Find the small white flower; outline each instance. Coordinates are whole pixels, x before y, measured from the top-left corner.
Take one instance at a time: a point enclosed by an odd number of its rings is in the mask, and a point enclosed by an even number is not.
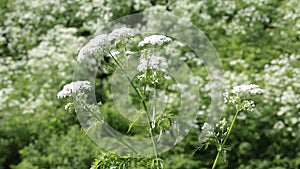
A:
[[[73,104],[71,103],[67,103],[65,106],[65,110],[71,110],[73,106]]]
[[[223,120],[219,122],[220,128],[223,129],[224,129],[225,125],[226,127],[227,122],[225,118],[223,118]]]
[[[63,89],[57,93],[57,98],[64,98],[71,95],[71,93],[74,93],[79,92],[79,91],[84,89],[89,90],[91,89],[91,85],[89,81],[75,81],[77,82],[72,82],[68,84],[64,85]]]
[[[201,128],[203,130],[207,129],[211,129],[211,127],[206,121]]]
[[[245,101],[243,107],[241,108],[247,111],[253,111],[255,107],[255,105],[253,101]]]
[[[275,129],[281,129],[285,127],[285,124],[281,121],[279,121],[275,123],[273,127]]]
[[[155,44],[162,45],[164,43],[172,41],[172,39],[168,37],[167,37],[164,35],[152,35],[147,37],[142,41],[138,43],[139,44],[137,45],[141,47],[147,45],[145,44],[157,45]]]
[[[205,133],[206,131],[206,135],[209,136],[213,134],[213,128],[209,123],[205,122],[201,128]]]
[[[298,123],[298,118],[294,117],[293,117],[290,119],[292,124],[294,124]]]
[[[275,114],[277,114],[277,116],[281,116],[287,113],[291,110],[291,107],[287,106],[282,106],[284,107],[280,107],[279,111]]]
[[[232,95],[232,93],[226,92],[224,93],[223,94],[223,98],[225,103],[235,103],[238,98],[238,96],[236,95]]]

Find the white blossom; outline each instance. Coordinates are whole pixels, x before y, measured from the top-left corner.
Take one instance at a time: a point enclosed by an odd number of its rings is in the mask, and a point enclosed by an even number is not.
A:
[[[242,108],[240,109],[243,109],[247,111],[253,111],[255,107],[255,105],[253,101],[244,101],[244,104]]]
[[[166,61],[165,58],[164,58],[160,56],[156,56],[152,55],[153,56],[149,56],[145,58],[144,57],[140,59],[140,62],[137,68],[138,71],[140,72],[144,71],[148,68],[149,69],[158,69],[164,71],[167,67],[168,66]]]
[[[57,93],[57,98],[64,98],[71,95],[73,93],[79,92],[80,91],[84,89],[89,90],[91,90],[91,85],[89,81],[75,81],[77,82],[72,82],[68,84],[64,85],[63,89]]]
[[[115,29],[109,34],[110,39],[111,38],[112,39],[116,39],[122,37],[133,37],[135,34],[134,30],[130,28],[122,27],[123,28]]]
[[[138,43],[138,46],[142,47],[143,46],[148,45],[146,44],[157,45],[155,44],[162,45],[164,43],[172,41],[172,39],[168,37],[167,37],[164,35],[153,35],[146,37],[144,40]]]
[[[214,134],[213,130],[214,131],[213,127],[208,123],[206,121],[201,128],[206,134],[208,136],[212,135],[213,134]]]
[[[98,35],[91,39],[89,43],[90,46],[93,47],[104,46],[102,45],[108,44],[106,43],[110,41],[110,37],[106,34],[100,34],[102,35]]]
[[[108,44],[113,40],[123,37],[133,37],[135,34],[133,29],[122,27],[123,28],[115,29],[109,34],[101,34],[96,36],[89,41],[79,52],[77,59],[78,62],[82,62],[82,61],[87,55],[92,54],[98,49],[101,47],[105,47]]]
[[[242,84],[244,85],[235,86],[231,92],[234,93],[246,93],[257,94],[261,94],[265,92],[261,89],[261,87],[260,89],[258,85],[252,84],[246,85],[248,84]]]
[[[227,123],[226,118],[224,118],[216,124],[216,127],[219,127],[222,131],[224,129]]]
[[[283,106],[282,107],[281,106],[279,110],[276,114],[278,115],[276,116],[281,116],[285,114],[291,110],[291,107],[289,106]]]
[[[227,103],[235,103],[235,100],[239,97],[236,95],[232,95],[232,94],[228,92],[224,92],[226,93],[223,93],[224,102]]]
[[[293,116],[290,120],[292,124],[294,124],[298,123],[299,119],[298,121],[298,118],[294,117]]]
[[[102,35],[98,35],[90,40],[79,52],[77,59],[78,62],[82,62],[82,61],[86,56],[95,52],[98,48],[102,46],[102,47],[106,45],[106,44],[110,42],[110,39],[108,35],[106,34],[100,34]]]
[[[73,105],[73,103],[67,103],[65,106],[65,110],[71,110]]]
[[[114,57],[120,54],[120,52],[118,51],[114,51],[110,53],[113,57]]]
[[[285,124],[281,121],[279,121],[275,123],[273,127],[275,129],[281,129],[285,127]]]
[[[243,110],[248,111],[253,111],[255,107],[255,105],[253,101],[251,100],[249,100],[242,95],[239,94],[243,94],[246,93],[255,94],[261,94],[265,92],[263,90],[259,88],[259,86],[254,84],[246,85],[245,84],[243,85],[235,86],[233,89],[228,92],[223,93],[224,102],[234,104],[239,111]]]

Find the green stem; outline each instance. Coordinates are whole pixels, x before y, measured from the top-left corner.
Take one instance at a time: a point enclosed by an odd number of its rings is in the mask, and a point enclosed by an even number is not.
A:
[[[148,121],[149,127],[149,131],[153,146],[154,152],[156,159],[158,158],[157,147],[156,142],[153,136],[154,135],[153,132],[152,128],[150,115],[148,113],[148,108],[147,108],[145,100],[143,96],[136,86],[135,86],[130,78],[126,72],[123,67],[111,53],[109,52],[110,55],[116,63],[120,68],[126,75],[127,80],[131,83],[130,84],[138,95],[142,101],[143,106],[145,113],[146,111],[146,116]]]
[[[220,155],[221,153],[221,151],[218,151],[218,153],[215,159],[213,164],[212,169],[215,169],[216,166]]]
[[[221,143],[220,148],[219,150],[218,148],[218,153],[214,161],[214,163],[212,167],[212,169],[216,169],[215,168],[218,162],[220,155],[223,151],[223,148],[225,144],[228,139],[230,134],[231,134],[232,129],[237,118],[239,111],[239,109],[237,109],[234,117],[229,128],[228,132],[225,137],[224,141]]]
[[[230,134],[231,134],[232,129],[235,122],[237,118],[239,111],[239,109],[237,109],[235,115],[229,128],[229,130],[222,144],[224,145],[228,139]]]

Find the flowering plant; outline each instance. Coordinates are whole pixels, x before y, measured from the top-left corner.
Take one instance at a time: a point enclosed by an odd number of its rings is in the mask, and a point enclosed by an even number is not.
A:
[[[206,133],[207,140],[204,144],[207,148],[209,144],[214,144],[217,148],[217,152],[218,152],[213,164],[212,169],[216,168],[216,166],[219,160],[220,156],[223,156],[225,161],[226,159],[226,154],[227,150],[226,148],[226,144],[231,133],[234,125],[238,116],[242,111],[251,112],[253,111],[255,106],[254,102],[251,98],[251,95],[261,94],[265,92],[257,85],[253,84],[249,84],[249,85],[244,84],[242,85],[236,86],[231,90],[229,92],[225,92],[224,95],[224,100],[225,104],[230,104],[234,106],[235,108],[235,114],[229,126],[226,118],[224,118],[220,121],[214,125],[212,125],[208,123],[204,123],[201,129]]]
[[[161,134],[169,128],[173,123],[177,110],[178,99],[175,99],[178,94],[174,85],[174,81],[166,72],[168,65],[166,58],[162,55],[153,52],[150,48],[155,46],[160,47],[172,41],[172,39],[163,35],[151,35],[146,37],[136,45],[141,48],[138,64],[136,67],[137,73],[135,77],[130,77],[130,69],[128,66],[130,58],[136,57],[139,53],[130,46],[130,40],[139,37],[136,37],[133,29],[124,27],[113,30],[111,33],[98,35],[91,39],[80,51],[77,58],[78,63],[83,64],[95,58],[101,65],[100,70],[103,72],[121,72],[121,76],[126,77],[127,81],[130,85],[130,98],[135,101],[132,103],[135,109],[126,109],[126,115],[133,118],[128,127],[127,133],[130,133],[136,125],[142,125],[138,122],[145,118],[147,123],[146,127],[149,135],[152,141],[154,159],[152,161],[152,165],[156,168],[163,168],[162,162],[158,156],[158,149],[157,144],[160,140]],[[88,109],[89,116],[87,132],[91,132],[97,130],[98,125],[103,123],[103,116],[101,112],[96,110],[98,106],[88,103],[88,94],[93,88],[91,82],[84,80],[79,80],[65,85],[61,91],[57,95],[58,99],[73,95],[78,105],[84,107],[83,109]],[[93,166],[96,168],[107,165],[105,161],[101,160]],[[159,107],[163,100],[165,108]],[[124,143],[133,151],[135,150],[126,143]],[[72,103],[68,103],[66,107],[69,108]],[[118,158],[121,159],[131,159],[128,155],[127,158]],[[95,121],[92,117],[97,117]],[[101,105],[101,101],[97,105]],[[122,80],[120,83],[119,84],[123,84]],[[162,98],[169,98],[166,100]]]

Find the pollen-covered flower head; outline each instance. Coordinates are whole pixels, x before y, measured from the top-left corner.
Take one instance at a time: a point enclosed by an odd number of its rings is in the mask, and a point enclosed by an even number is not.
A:
[[[162,45],[164,43],[172,41],[172,39],[168,37],[167,37],[164,35],[150,35],[152,36],[144,37],[146,38],[142,41],[138,43],[138,46],[142,47],[148,44],[153,45]]]
[[[77,82],[72,82],[68,84],[64,85],[63,89],[57,93],[57,98],[64,98],[69,96],[73,93],[75,93],[79,92],[83,90],[91,90],[91,85],[89,81],[75,81]]]

